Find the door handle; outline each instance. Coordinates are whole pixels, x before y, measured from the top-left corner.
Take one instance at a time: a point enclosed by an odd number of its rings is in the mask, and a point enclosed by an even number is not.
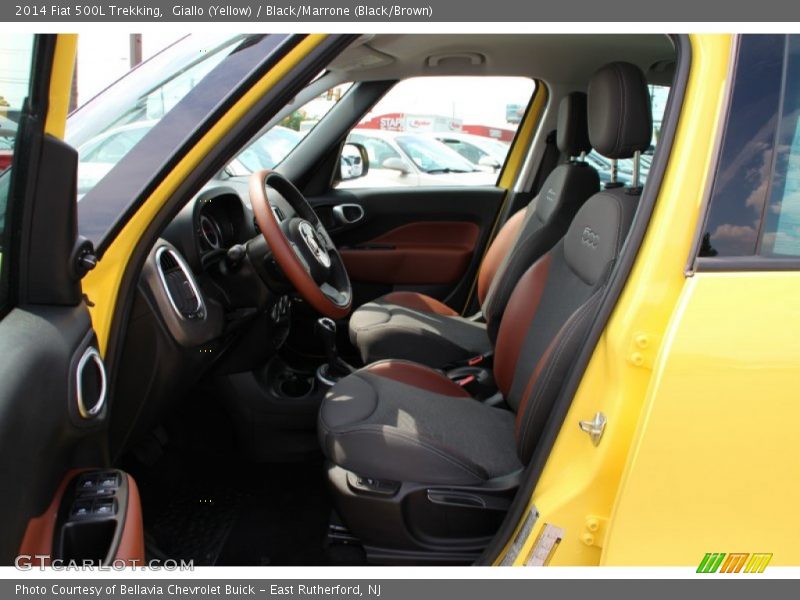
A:
[[[357,204],[340,204],[333,207],[332,211],[335,221],[340,225],[351,225],[360,221],[364,218],[365,212],[362,206]]]

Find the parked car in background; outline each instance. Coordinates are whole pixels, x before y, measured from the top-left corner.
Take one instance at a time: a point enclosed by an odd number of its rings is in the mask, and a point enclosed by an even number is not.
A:
[[[437,132],[430,135],[435,139],[443,143],[460,154],[479,169],[491,172],[497,172],[504,164],[510,145],[501,141],[488,137],[466,133],[456,132]]]
[[[79,197],[95,186],[145,135],[158,121],[139,121],[106,132],[90,140],[79,148],[78,189]],[[259,169],[275,167],[297,144],[307,132],[300,132],[281,126],[275,126],[258,137],[227,165],[224,172],[233,177],[246,176]]]
[[[367,176],[343,182],[338,187],[379,187],[387,185],[399,186],[448,185],[495,185],[497,175],[480,169],[453,149],[426,134],[416,134],[366,129],[355,129],[347,138],[348,142],[360,144],[366,148],[369,159],[369,170]]]
[[[11,163],[17,126],[15,122],[5,117],[0,116],[0,171],[5,170]]]

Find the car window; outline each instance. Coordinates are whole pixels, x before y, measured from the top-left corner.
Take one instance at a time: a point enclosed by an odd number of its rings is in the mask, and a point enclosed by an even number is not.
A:
[[[242,42],[240,37],[212,36],[207,38],[189,40],[181,46],[179,51],[172,49],[144,64],[153,77],[149,81],[141,83],[136,90],[132,85],[125,86],[127,78],[122,80],[110,91],[100,107],[95,99],[79,109],[68,123],[67,141],[79,151],[78,180],[78,194],[79,200],[93,189],[144,137],[148,132],[227,56]]]
[[[653,120],[653,135],[650,148],[641,155],[639,165],[639,177],[640,185],[644,184],[648,176],[655,148],[659,140],[663,118],[669,93],[669,87],[650,84],[649,88]],[[607,183],[611,181],[613,165],[611,161],[593,150],[586,157],[586,161],[597,170],[602,183]],[[625,185],[632,185],[634,164],[633,159],[617,160],[617,181]]]
[[[778,129],[773,171],[770,190],[766,205],[765,220],[760,237],[759,254],[766,256],[783,256],[800,257],[800,36],[795,35],[787,37],[785,53],[785,79],[781,107],[782,107]]]
[[[467,173],[476,171],[476,165],[437,140],[410,135],[401,135],[396,138],[396,142],[402,150],[413,162],[415,166],[423,172],[431,174],[438,173]]]
[[[365,115],[348,136],[348,141],[360,144],[366,148],[370,163],[366,176],[337,182],[339,188],[475,185],[495,185],[520,122],[535,90],[535,82],[527,77],[474,77],[417,77],[399,82]]]
[[[707,216],[699,249],[699,257],[716,258],[759,256],[765,258],[800,257],[800,132],[797,125],[800,112],[800,35],[743,35],[740,41],[727,118]]]
[[[450,139],[446,138],[440,138],[441,141],[474,164],[479,164],[480,160],[488,155],[488,153],[483,151],[477,146],[461,140]]]
[[[383,140],[356,133],[351,133],[348,138],[348,141],[362,144],[366,148],[370,162],[373,166],[373,168],[377,168],[390,158],[402,158],[398,151],[394,150],[388,142]]]
[[[328,113],[341,99],[351,87],[353,83],[345,83],[333,87],[321,94],[287,116],[278,124],[259,134],[227,167],[228,174],[232,176],[246,176],[260,169],[272,169],[281,163],[294,149],[299,143]]]
[[[33,34],[10,34],[0,36],[0,55],[5,58],[0,64],[0,142],[0,311],[4,311],[9,304],[10,232],[7,227],[9,216],[9,198],[11,174],[14,164],[14,150],[19,120],[24,101],[28,95],[31,78],[31,67],[34,39]]]

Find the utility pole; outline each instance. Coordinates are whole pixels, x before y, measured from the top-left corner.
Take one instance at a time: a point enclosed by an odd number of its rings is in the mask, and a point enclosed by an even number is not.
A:
[[[69,112],[75,111],[79,105],[78,82],[78,57],[76,51],[76,55],[74,67],[70,93]]]
[[[132,69],[142,62],[142,34],[130,34],[130,49],[129,53],[130,59],[130,68]]]

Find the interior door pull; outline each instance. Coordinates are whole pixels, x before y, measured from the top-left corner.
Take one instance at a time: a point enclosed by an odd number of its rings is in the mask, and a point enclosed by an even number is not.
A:
[[[350,225],[359,222],[364,218],[365,212],[362,206],[355,204],[340,204],[333,207],[332,211],[336,221],[342,225]]]

